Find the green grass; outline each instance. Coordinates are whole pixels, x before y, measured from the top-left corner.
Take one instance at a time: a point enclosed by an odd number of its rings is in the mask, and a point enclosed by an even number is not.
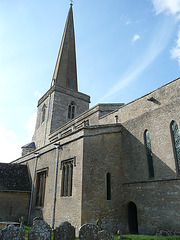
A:
[[[180,236],[156,236],[140,235],[123,235],[123,239],[139,240],[180,240]],[[116,236],[115,235],[114,240],[118,240],[118,236]]]
[[[136,240],[180,240],[180,236],[156,236],[140,235],[123,235],[123,239]],[[23,226],[23,227],[25,230],[25,240],[28,240],[28,230],[31,228],[27,226]],[[51,240],[55,239],[54,238],[54,232],[52,232],[51,236]],[[114,240],[119,240],[118,236],[116,234],[114,237]],[[75,239],[79,239],[77,236]]]

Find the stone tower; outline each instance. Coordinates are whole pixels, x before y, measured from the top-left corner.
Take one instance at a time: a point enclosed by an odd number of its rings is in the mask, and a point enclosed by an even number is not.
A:
[[[72,4],[71,4],[67,18],[63,35],[58,56],[50,88],[40,99],[38,102],[37,117],[35,131],[32,140],[35,143],[36,149],[41,147],[49,143],[48,137],[50,133],[51,133],[61,126],[67,122],[85,111],[89,109],[90,97],[82,93],[78,92],[77,72],[76,63],[75,37],[74,30],[73,15]]]

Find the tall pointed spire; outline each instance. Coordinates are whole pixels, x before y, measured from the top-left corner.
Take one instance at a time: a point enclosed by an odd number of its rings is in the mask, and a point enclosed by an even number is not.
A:
[[[65,27],[61,44],[56,64],[53,76],[52,84],[58,85],[63,87],[72,89],[73,90],[78,91],[77,76],[76,60],[75,39],[74,28],[73,15],[72,4],[70,4],[70,8],[68,14]]]

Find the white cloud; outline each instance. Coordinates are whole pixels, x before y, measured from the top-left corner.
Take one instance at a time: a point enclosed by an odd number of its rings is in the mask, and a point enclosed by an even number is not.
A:
[[[1,124],[0,127],[0,141],[1,157],[0,162],[10,162],[21,156],[21,147],[22,145],[18,139],[18,136],[13,131],[5,129]]]
[[[24,127],[24,129],[28,130],[27,131],[27,135],[26,140],[30,142],[32,137],[34,133],[36,121],[36,113],[33,113],[29,118],[27,123]]]
[[[140,35],[136,34],[133,36],[132,42],[134,42],[140,39]]]
[[[180,19],[180,0],[152,0],[156,13],[157,14],[159,14],[163,12],[166,14],[170,15],[175,16],[176,20],[179,21]],[[171,56],[172,58],[177,60],[180,67],[180,29],[179,27],[179,32],[177,34],[177,38],[175,47],[174,47],[170,50]]]
[[[131,20],[127,20],[125,24],[128,25],[132,23],[132,21]]]
[[[159,13],[165,12],[166,14],[170,14],[175,16],[179,21],[180,17],[180,0],[152,0],[152,2],[154,6],[156,13],[157,14],[161,14]]]
[[[177,35],[177,38],[175,47],[172,48],[170,52],[171,53],[171,57],[177,60],[180,67],[180,28],[179,31]]]

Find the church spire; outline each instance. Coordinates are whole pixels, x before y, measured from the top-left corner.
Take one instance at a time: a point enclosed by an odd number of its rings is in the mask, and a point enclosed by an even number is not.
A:
[[[78,91],[77,76],[76,60],[75,39],[74,28],[73,15],[72,4],[70,4],[70,8],[68,14],[65,27],[61,44],[56,64],[53,76],[52,84],[58,85],[63,87],[72,89],[73,90]]]

